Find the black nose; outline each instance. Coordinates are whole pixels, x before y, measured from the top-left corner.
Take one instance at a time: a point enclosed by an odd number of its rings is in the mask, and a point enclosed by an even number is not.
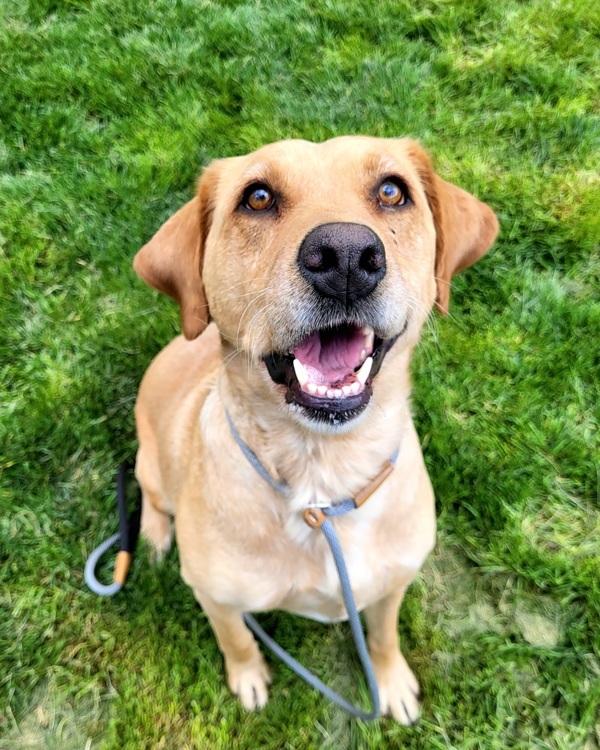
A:
[[[316,227],[308,233],[301,244],[297,260],[301,274],[314,288],[320,295],[336,299],[346,305],[371,294],[386,272],[385,249],[379,237],[368,226],[352,223],[328,223]]]

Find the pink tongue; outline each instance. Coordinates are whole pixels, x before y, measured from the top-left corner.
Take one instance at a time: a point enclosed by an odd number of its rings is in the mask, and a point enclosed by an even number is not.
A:
[[[318,382],[335,383],[343,379],[355,369],[360,363],[360,355],[364,345],[364,337],[358,329],[350,328],[346,329],[333,329],[329,331],[317,331],[307,337],[294,351],[294,355],[305,367],[309,368],[316,375],[320,375]]]

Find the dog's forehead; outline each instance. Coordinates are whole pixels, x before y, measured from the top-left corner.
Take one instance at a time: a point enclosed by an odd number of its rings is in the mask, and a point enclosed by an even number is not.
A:
[[[394,172],[400,170],[409,174],[414,173],[414,165],[411,156],[411,141],[407,139],[387,139],[362,136],[341,136],[319,143],[297,139],[285,140],[266,145],[247,155],[224,160],[226,164],[227,181],[234,183],[267,180],[271,176],[289,181],[294,179],[334,175],[351,179],[362,174]]]

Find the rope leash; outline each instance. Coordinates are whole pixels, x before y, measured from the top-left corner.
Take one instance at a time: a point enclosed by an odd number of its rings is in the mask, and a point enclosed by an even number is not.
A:
[[[364,720],[373,720],[380,715],[379,693],[372,662],[354,599],[341,545],[331,518],[341,516],[360,507],[383,482],[391,472],[400,453],[397,449],[376,477],[354,498],[347,498],[328,507],[308,507],[302,515],[308,526],[321,529],[331,551],[337,571],[352,636],[366,679],[371,701],[371,711],[366,711],[354,705],[322,681],[312,672],[301,664],[267,634],[251,614],[243,613],[244,622],[260,641],[295,673],[323,695],[355,717]],[[125,461],[119,468],[117,480],[117,501],[119,513],[119,531],[100,544],[90,555],[85,565],[84,578],[87,585],[94,593],[103,596],[112,596],[122,590],[139,534],[141,514],[141,506],[139,502],[129,518],[127,514],[125,495],[125,479],[132,465]],[[238,433],[227,411],[227,421],[231,432],[242,453],[262,479],[278,492],[285,495],[290,494],[286,484],[274,480],[255,454]],[[121,544],[116,560],[113,583],[106,585],[97,580],[95,570],[99,561],[106,551],[117,542]]]
[[[343,598],[347,613],[352,636],[366,679],[371,701],[371,710],[367,712],[351,703],[325,683],[311,671],[300,663],[270,637],[250,614],[244,613],[244,621],[253,633],[284,663],[313,688],[355,717],[366,721],[376,719],[380,713],[380,704],[379,693],[372,662],[367,646],[364,633],[356,607],[341,547],[334,526],[328,518],[322,522],[320,527],[330,547],[341,584]]]
[[[243,615],[245,623],[256,636],[284,663],[313,688],[355,717],[364,720],[372,720],[378,717],[380,713],[379,693],[372,662],[367,646],[364,632],[356,606],[340,542],[330,517],[339,517],[361,506],[391,472],[399,454],[397,449],[383,469],[355,498],[347,498],[331,506],[307,508],[303,515],[305,521],[313,528],[320,528],[323,533],[331,551],[340,581],[343,600],[347,613],[352,636],[366,679],[371,699],[371,710],[367,712],[351,703],[318,678],[314,673],[302,665],[265,632],[252,615],[247,613]],[[233,437],[248,461],[262,478],[275,490],[285,495],[289,494],[287,486],[274,480],[255,454],[238,433],[228,412],[225,413]]]

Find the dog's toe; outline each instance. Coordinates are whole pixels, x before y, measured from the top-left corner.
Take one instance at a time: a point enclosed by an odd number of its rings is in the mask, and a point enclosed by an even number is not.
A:
[[[402,655],[398,653],[391,661],[387,661],[383,664],[374,664],[375,668],[379,690],[381,709],[382,714],[388,714],[403,725],[410,725],[418,720],[420,713],[420,705],[417,697],[420,692],[417,680]]]
[[[250,664],[228,665],[228,681],[231,689],[237,696],[246,710],[256,710],[264,707],[268,699],[268,691],[267,687],[270,681],[269,671],[261,655],[259,659]]]

